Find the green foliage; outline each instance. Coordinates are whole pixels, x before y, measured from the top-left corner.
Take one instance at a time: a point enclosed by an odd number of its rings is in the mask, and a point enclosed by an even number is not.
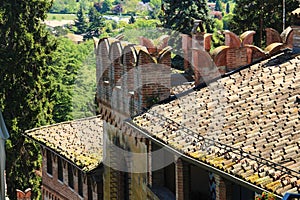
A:
[[[111,0],[104,0],[102,4],[102,6],[100,10],[100,12],[103,13],[101,14],[106,13],[112,9],[112,4]]]
[[[40,180],[35,174],[35,170],[40,168],[39,146],[24,139],[21,135],[24,131],[35,127],[47,124],[52,121],[52,112],[53,106],[49,100],[49,95],[47,87],[43,79],[50,74],[46,64],[51,61],[51,52],[56,49],[56,44],[40,22],[46,18],[46,12],[50,9],[51,5],[49,1],[45,0],[34,0],[20,1],[2,0],[0,7],[0,13],[2,13],[0,21],[0,64],[1,68],[0,72],[1,76],[0,83],[1,88],[0,95],[0,101],[6,123],[11,136],[7,143],[7,174],[8,194],[11,199],[16,199],[16,189],[25,189],[29,187],[33,188],[33,198],[39,198],[40,188],[39,190]]]
[[[59,26],[55,27],[54,26],[52,33],[55,33],[53,34],[57,37],[66,35],[68,32],[68,30],[66,28]]]
[[[103,33],[107,33],[109,34],[113,32],[117,27],[117,22],[113,20],[105,20],[104,23],[105,23],[103,31]]]
[[[76,13],[79,7],[79,4],[75,2],[77,1],[75,0],[54,0],[53,5],[50,10],[50,12],[55,13]]]
[[[127,24],[126,22],[120,21],[119,23],[119,27],[123,27],[124,28],[120,30],[122,31],[117,33],[117,34],[122,33],[124,34],[124,40],[127,41],[134,43],[139,43],[138,38],[141,36],[152,39],[155,39],[161,35],[157,29],[156,26],[159,21],[157,20],[149,20],[138,18],[135,22],[134,24]]]
[[[75,82],[82,60],[84,56],[77,50],[77,45],[68,39],[64,38],[58,38],[58,47],[56,51],[52,55],[53,59],[51,63],[49,63],[49,67],[51,75],[45,77],[45,82],[48,84],[49,94],[51,94],[51,100],[55,101],[53,108],[53,120],[56,122],[60,122],[69,120],[73,119],[71,114],[72,110],[72,104],[73,86]]]
[[[101,14],[97,11],[95,7],[90,7],[89,14],[88,13],[89,21],[88,26],[86,32],[85,36],[84,34],[84,39],[90,39],[93,37],[99,37],[101,34],[103,28],[105,24],[104,19]]]
[[[160,0],[151,0],[150,2],[151,8],[152,6],[152,11],[149,12],[150,17],[153,19],[158,19],[159,15],[163,14],[160,12],[162,12],[161,9],[162,1]]]
[[[77,19],[75,21],[75,25],[77,29],[76,33],[79,34],[87,33],[86,32],[88,26],[87,21],[87,20],[85,16],[84,10],[82,6],[81,5],[77,13]]]
[[[216,47],[223,45],[224,45],[225,38],[223,34],[222,35],[222,30],[224,30],[223,24],[222,20],[216,19],[215,20],[215,25],[213,34],[212,38],[213,42],[213,48]]]
[[[208,32],[212,30],[212,27],[213,23],[211,18],[209,17],[208,12],[208,8],[205,0],[200,0],[192,1],[188,0],[178,1],[168,0],[164,0],[164,14],[160,18],[164,28],[165,28],[177,31],[181,33],[188,34],[190,34],[193,26],[193,21],[196,19],[202,20],[206,26]]]
[[[96,87],[96,81],[95,77],[96,71],[96,60],[94,52],[94,45],[92,40],[87,41],[87,42],[77,45],[78,53],[79,51],[82,56],[80,67],[78,71],[76,79],[73,86],[72,107],[73,109],[71,114],[74,119],[78,119],[80,118],[87,117],[95,115],[96,111],[96,105],[94,102]]]
[[[221,11],[222,13],[223,10],[222,5],[220,0],[216,0],[215,11]]]
[[[226,30],[230,30],[230,23],[232,20],[233,16],[234,15],[230,13],[230,14],[225,15],[222,19],[223,23],[223,29]]]
[[[136,11],[137,6],[140,1],[141,0],[136,0],[124,1],[125,0],[121,1],[121,3],[123,10],[124,13],[128,13],[129,11],[129,13],[133,11]]]
[[[263,0],[258,1],[246,0],[236,0],[236,6],[235,6],[233,19],[231,23],[231,31],[235,32],[236,34],[240,34],[248,30],[253,30],[257,32],[254,37],[255,44],[259,46],[263,45],[264,37],[264,30],[269,27],[273,28],[280,32],[282,31],[282,25],[283,27],[282,18],[282,0],[269,0],[261,1]],[[298,7],[298,0],[286,0],[286,9],[287,17],[286,26],[290,25],[291,19],[289,13]]]
[[[51,70],[51,76],[48,76],[46,80],[48,83],[53,82],[55,83],[49,86],[50,93],[52,94],[52,98],[55,102],[53,109],[53,119],[55,122],[59,122],[91,116],[95,113],[94,107],[95,84],[95,61],[93,49],[94,47],[92,41],[86,42],[78,45],[66,38],[60,37],[58,40],[58,49],[52,54],[53,60],[49,67]]]

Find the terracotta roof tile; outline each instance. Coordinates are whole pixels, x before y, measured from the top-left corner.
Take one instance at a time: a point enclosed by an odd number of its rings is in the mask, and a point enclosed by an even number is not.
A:
[[[90,171],[96,168],[102,161],[103,144],[102,141],[103,136],[102,121],[98,115],[94,117],[86,118],[78,120],[70,121],[56,124],[28,130],[25,133],[26,136],[33,139],[39,143],[51,149],[57,153],[63,156],[72,162],[79,167],[84,171]]]
[[[197,91],[192,92],[171,102],[155,106],[143,114],[134,118],[133,123],[147,131],[154,137],[187,155],[257,185],[262,188],[282,196],[287,191],[300,192],[300,121],[300,105],[297,101],[297,97],[300,97],[300,56],[296,57],[289,55],[278,55],[223,78]],[[287,59],[284,63],[282,58]]]

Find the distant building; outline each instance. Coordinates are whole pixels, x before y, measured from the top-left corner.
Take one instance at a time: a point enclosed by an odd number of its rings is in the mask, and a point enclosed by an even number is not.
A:
[[[75,34],[71,33],[67,33],[67,35],[65,37],[69,38],[71,40],[75,43],[78,44],[83,42],[84,40],[82,35]]]

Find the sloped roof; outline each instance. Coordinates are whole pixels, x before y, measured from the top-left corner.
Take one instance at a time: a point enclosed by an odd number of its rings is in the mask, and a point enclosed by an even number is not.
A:
[[[102,161],[103,144],[102,142],[103,134],[102,121],[99,115],[98,116],[92,117],[71,121],[69,121],[52,125],[42,127],[29,130],[25,132],[25,135],[43,145],[53,150],[53,151],[69,160],[84,171],[88,172],[96,168]]]
[[[300,192],[300,89],[300,56],[293,56],[289,54],[280,54],[269,59],[245,68],[195,91],[164,104],[154,106],[146,112],[134,118],[133,123],[152,137],[166,144],[176,150],[203,163],[255,185],[264,190],[268,190],[281,196],[286,192]]]

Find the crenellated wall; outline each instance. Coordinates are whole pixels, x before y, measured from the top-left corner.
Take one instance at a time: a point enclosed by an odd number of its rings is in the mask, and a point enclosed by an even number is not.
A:
[[[287,48],[291,49],[293,48],[294,28],[288,27],[280,34],[275,30],[271,28],[266,28],[266,48],[262,49],[252,44],[253,42],[253,36],[255,33],[255,31],[247,31],[239,36],[229,31],[224,31],[225,37],[225,45],[218,47],[211,52],[211,54],[215,63],[218,67],[225,66],[225,73],[236,69],[240,67],[254,62],[257,60],[262,59],[275,54]]]
[[[97,60],[97,98],[100,103],[110,108],[127,116],[132,116],[142,111],[142,109],[150,106],[161,100],[168,98],[170,94],[171,82],[171,51],[170,47],[166,47],[159,52],[154,56],[150,54],[145,46],[131,44],[111,38],[103,38],[96,44],[95,48]]]
[[[150,46],[135,45],[113,38],[105,38],[95,42],[95,50],[97,61],[97,99],[99,106],[99,110],[104,121],[104,140],[105,146],[104,153],[105,157],[104,166],[104,199],[146,199],[150,196],[155,200],[155,195],[149,193],[148,185],[149,181],[147,173],[148,152],[146,139],[141,137],[139,133],[124,123],[124,119],[139,113],[145,108],[150,106],[170,96],[171,84],[171,47],[165,47],[161,49]],[[134,159],[132,153],[138,154],[140,159]],[[167,40],[164,36],[163,41]]]

